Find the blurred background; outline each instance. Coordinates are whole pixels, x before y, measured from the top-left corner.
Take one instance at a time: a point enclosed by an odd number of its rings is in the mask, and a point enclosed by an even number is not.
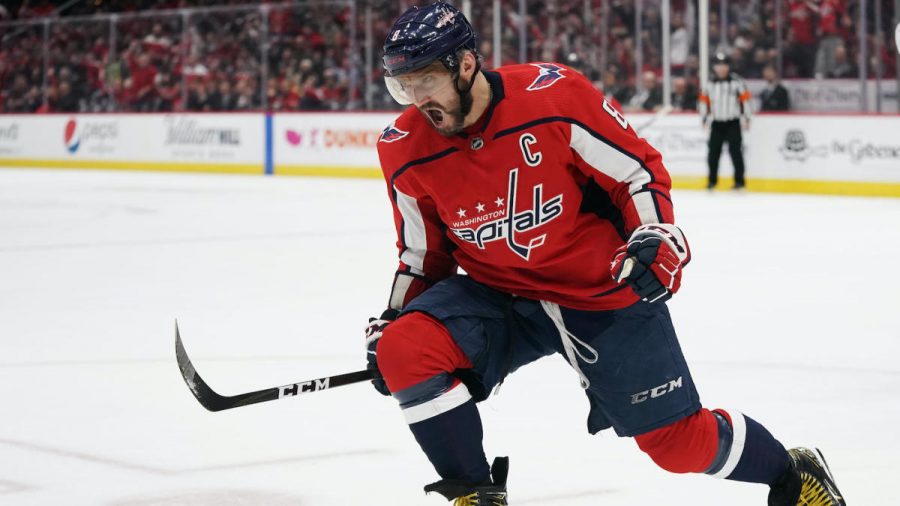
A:
[[[0,112],[115,112],[268,110],[279,111],[393,110],[397,108],[384,89],[380,64],[381,46],[391,21],[408,6],[424,2],[375,0],[264,2],[191,0],[89,1],[5,0],[0,9]],[[456,1],[477,28],[487,67],[527,61],[559,61],[579,69],[627,110],[656,110],[670,101],[675,110],[695,110],[701,72],[698,0],[524,0]],[[732,69],[747,80],[753,96],[780,79],[791,97],[790,108],[797,111],[898,112],[898,53],[893,36],[900,0],[710,0],[706,17],[710,53],[725,52],[732,58]]]

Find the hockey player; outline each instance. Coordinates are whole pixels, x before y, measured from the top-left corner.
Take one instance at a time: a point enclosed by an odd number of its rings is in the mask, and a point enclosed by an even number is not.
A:
[[[381,370],[376,389],[397,399],[413,435],[441,478],[424,489],[442,494],[457,505],[507,505],[507,458],[497,458],[489,468],[482,446],[482,425],[476,404],[517,368],[556,352],[567,357],[591,404],[587,427],[591,433],[612,427],[619,436],[630,437],[663,469],[678,473],[698,473],[770,486],[769,505],[845,505],[820,452],[799,448],[787,451],[760,423],[736,411],[703,408],[678,343],[665,302],[679,288],[682,269],[692,258],[683,233],[675,224],[668,176],[659,153],[637,136],[626,120],[580,73],[557,63],[536,63],[483,71],[473,29],[461,13],[450,5],[438,3],[408,10],[392,26],[383,48],[387,87],[399,103],[412,105],[382,133],[377,147],[394,210],[400,258],[387,311],[366,328],[369,366]]]

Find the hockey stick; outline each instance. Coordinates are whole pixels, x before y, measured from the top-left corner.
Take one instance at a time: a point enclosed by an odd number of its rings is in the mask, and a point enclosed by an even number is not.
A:
[[[642,124],[637,126],[633,125],[632,126],[635,131],[638,132],[651,126],[658,120],[673,111],[673,106],[663,106],[652,116]]]
[[[223,396],[213,391],[197,372],[187,355],[181,339],[179,329],[176,321],[176,337],[175,348],[177,361],[183,378],[188,387],[200,404],[209,411],[215,412],[253,404],[286,398],[336,387],[370,380],[375,378],[375,371],[365,370],[331,376],[230,396]]]

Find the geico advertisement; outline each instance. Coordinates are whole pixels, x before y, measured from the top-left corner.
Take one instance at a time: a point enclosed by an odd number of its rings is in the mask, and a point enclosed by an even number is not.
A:
[[[264,123],[262,115],[234,114],[194,115],[87,114],[83,115],[17,116],[3,116],[0,120],[0,157],[34,159],[188,162],[228,162],[261,163],[263,157],[264,135]]]
[[[789,179],[834,180],[880,182],[900,182],[900,121],[899,116],[872,117],[855,116],[835,117],[807,116],[765,116],[760,118],[756,149],[751,150],[750,166],[754,173],[765,177]]]
[[[378,167],[379,163],[376,149],[376,145],[383,130],[396,118],[396,114],[387,113],[337,114],[279,113],[273,117],[273,136],[274,158],[276,165],[308,165],[342,167]]]

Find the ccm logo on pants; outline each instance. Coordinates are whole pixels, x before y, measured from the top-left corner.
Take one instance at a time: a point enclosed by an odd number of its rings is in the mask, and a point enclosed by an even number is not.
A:
[[[682,388],[682,378],[681,376],[676,379],[672,380],[665,384],[631,395],[631,404],[636,404],[644,402],[649,398],[656,398],[664,395],[678,388]]]

